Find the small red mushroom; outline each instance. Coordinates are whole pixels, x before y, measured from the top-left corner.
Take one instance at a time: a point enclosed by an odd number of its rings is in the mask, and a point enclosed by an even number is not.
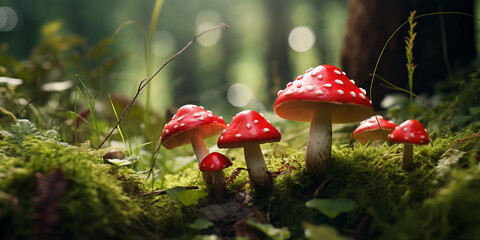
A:
[[[354,80],[348,78],[344,72],[340,71],[337,67],[329,65],[321,65],[314,68],[308,69],[304,74],[297,77],[295,81],[288,83],[285,89],[279,91],[274,107],[276,114],[283,118],[296,121],[311,122],[309,135],[305,157],[306,168],[310,175],[317,177],[324,175],[331,160],[332,123],[347,123],[359,121],[373,115],[373,108],[370,100],[367,98],[365,90],[356,86]]]
[[[216,196],[222,196],[225,191],[226,185],[225,181],[225,177],[223,169],[227,168],[233,164],[229,159],[229,158],[222,154],[217,152],[212,152],[205,157],[199,165],[199,169],[203,172],[211,172],[212,187]]]
[[[411,168],[413,164],[413,145],[423,145],[427,144],[431,141],[426,131],[421,123],[415,120],[407,120],[401,124],[396,127],[388,136],[390,141],[396,143],[404,143],[404,149],[402,161],[402,169],[407,170]]]
[[[204,138],[208,138],[217,134],[226,128],[226,124],[222,117],[218,117],[210,111],[208,111],[201,107],[194,105],[185,105],[178,109],[176,113],[168,123],[164,127],[161,138],[161,143],[165,148],[170,149],[186,144],[191,143],[193,149],[199,163],[208,155],[208,150],[205,145]],[[211,183],[208,174],[204,173],[203,178],[207,184]]]
[[[243,147],[246,164],[251,182],[255,189],[267,189],[271,187],[272,183],[272,178],[268,171],[260,146],[260,144],[270,142],[277,142],[281,140],[281,135],[279,131],[265,119],[262,115],[255,111],[251,110],[247,110],[236,114],[217,142],[217,146],[220,148],[238,148]]]
[[[380,115],[375,115],[361,122],[358,127],[354,130],[353,135],[354,139],[362,144],[367,144],[369,141],[373,146],[383,143],[387,135],[394,130],[397,125],[391,121],[386,120]]]

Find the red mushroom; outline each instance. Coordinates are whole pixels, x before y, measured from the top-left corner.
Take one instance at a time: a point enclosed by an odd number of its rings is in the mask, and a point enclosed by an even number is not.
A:
[[[229,158],[222,154],[217,152],[212,152],[203,159],[199,165],[199,169],[203,172],[211,172],[212,187],[216,196],[220,196],[224,193],[226,185],[225,180],[225,176],[223,170],[224,169],[232,165],[232,163]]]
[[[354,130],[353,135],[354,139],[362,144],[367,144],[369,141],[373,145],[377,145],[383,143],[387,135],[394,130],[397,125],[391,121],[386,120],[381,115],[377,115],[369,118],[361,122],[358,127]]]
[[[413,145],[423,145],[427,144],[431,141],[426,131],[421,123],[415,120],[407,120],[401,124],[396,127],[388,136],[390,141],[396,143],[404,143],[404,149],[402,161],[402,169],[407,170],[411,168],[413,164]]]
[[[205,145],[204,138],[208,138],[217,134],[226,128],[226,124],[222,117],[218,117],[210,111],[204,110],[205,108],[194,105],[185,105],[180,108],[168,123],[164,127],[161,138],[161,143],[165,148],[170,149],[186,144],[191,143],[193,149],[199,163],[203,160],[204,157],[208,155],[208,150]],[[203,175],[204,180],[207,184],[212,183],[207,174],[205,172]]]
[[[277,115],[283,118],[296,121],[311,122],[310,129],[305,158],[306,168],[309,173],[314,177],[318,177],[323,175],[331,161],[332,123],[346,123],[360,121],[372,115],[373,109],[371,102],[367,97],[365,90],[357,87],[354,81],[348,78],[344,72],[340,71],[337,67],[329,65],[321,65],[315,68],[311,68],[306,71],[304,75],[298,76],[294,82],[288,83],[286,89],[278,91],[278,97],[275,102],[274,109]]]
[[[262,115],[255,111],[251,110],[247,110],[239,113],[234,116],[231,122],[219,138],[217,145],[220,148],[238,148],[243,147],[246,164],[251,182],[255,189],[266,189],[272,186],[272,179],[268,171],[261,149],[259,145],[263,143],[272,142],[277,142],[281,140],[281,133],[265,119]]]

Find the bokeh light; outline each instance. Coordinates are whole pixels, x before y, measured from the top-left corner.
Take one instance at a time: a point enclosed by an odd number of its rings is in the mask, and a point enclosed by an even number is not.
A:
[[[158,57],[169,57],[173,54],[176,47],[176,43],[174,35],[168,31],[157,31],[155,34],[154,45],[153,50],[153,54]]]
[[[237,83],[230,86],[227,93],[227,98],[230,103],[231,104],[236,107],[243,107],[247,105],[252,99],[253,94],[250,88],[244,84],[238,83]]]
[[[5,32],[10,31],[14,29],[18,22],[18,18],[17,14],[12,8],[5,6],[1,7],[0,8],[0,31],[4,31]]]
[[[289,44],[291,48],[295,51],[299,52],[303,52],[307,51],[312,48],[315,43],[316,39],[315,34],[311,29],[305,26],[301,26],[294,28],[290,33],[288,39]]]
[[[197,33],[212,27],[214,27],[218,25],[222,22],[222,19],[219,13],[215,11],[211,10],[204,10],[199,13],[196,17],[196,29]],[[221,37],[222,31],[213,31],[206,34],[197,39],[198,43],[203,46],[212,46],[216,44],[220,39]]]

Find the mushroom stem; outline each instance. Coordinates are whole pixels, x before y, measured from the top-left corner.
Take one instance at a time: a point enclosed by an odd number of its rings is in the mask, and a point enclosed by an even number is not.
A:
[[[332,126],[331,112],[326,109],[322,109],[322,111],[314,111],[310,127],[309,137],[308,139],[305,158],[305,163],[307,171],[309,174],[315,177],[319,177],[323,175],[331,161]]]
[[[411,169],[413,166],[413,145],[411,144],[404,144],[404,149],[403,153],[402,164],[401,165],[402,169],[407,170]]]
[[[263,189],[269,189],[272,185],[272,179],[269,173],[259,144],[253,143],[248,143],[250,144],[245,144],[244,149],[244,154],[247,168],[249,173],[249,177],[253,186],[256,190]]]
[[[223,170],[218,170],[211,172],[210,177],[211,175],[212,186],[214,193],[216,197],[220,197],[223,196],[226,188],[225,177]]]
[[[203,159],[208,155],[208,150],[203,139],[201,135],[196,133],[196,131],[193,131],[190,136],[190,138],[191,144],[199,164],[200,164]],[[202,175],[204,180],[206,184],[210,184],[212,183],[211,174],[208,172],[203,172]]]

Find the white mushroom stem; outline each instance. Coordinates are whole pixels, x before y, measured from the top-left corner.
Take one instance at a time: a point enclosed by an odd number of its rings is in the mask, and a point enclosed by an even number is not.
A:
[[[269,173],[259,144],[255,143],[249,143],[244,145],[244,154],[247,168],[249,173],[249,177],[254,188],[258,190],[261,189],[269,189],[272,185],[272,178]]]
[[[414,145],[405,143],[404,146],[403,156],[401,165],[402,169],[407,170],[411,169],[413,165],[413,146]]]
[[[204,140],[200,134],[198,134],[194,131],[193,131],[190,136],[190,141],[195,154],[199,164],[201,163],[201,162],[208,154],[209,153],[204,141]],[[206,184],[210,184],[212,183],[211,174],[210,172],[203,172],[202,175],[204,180]]]
[[[224,193],[226,188],[225,175],[223,170],[218,170],[210,172],[210,174],[212,182],[212,187],[215,194],[215,196],[220,197],[225,194]]]
[[[315,177],[319,177],[323,175],[331,161],[332,126],[331,112],[326,109],[321,109],[323,110],[318,110],[313,113],[307,145],[305,157],[305,161],[307,172],[311,175]]]

